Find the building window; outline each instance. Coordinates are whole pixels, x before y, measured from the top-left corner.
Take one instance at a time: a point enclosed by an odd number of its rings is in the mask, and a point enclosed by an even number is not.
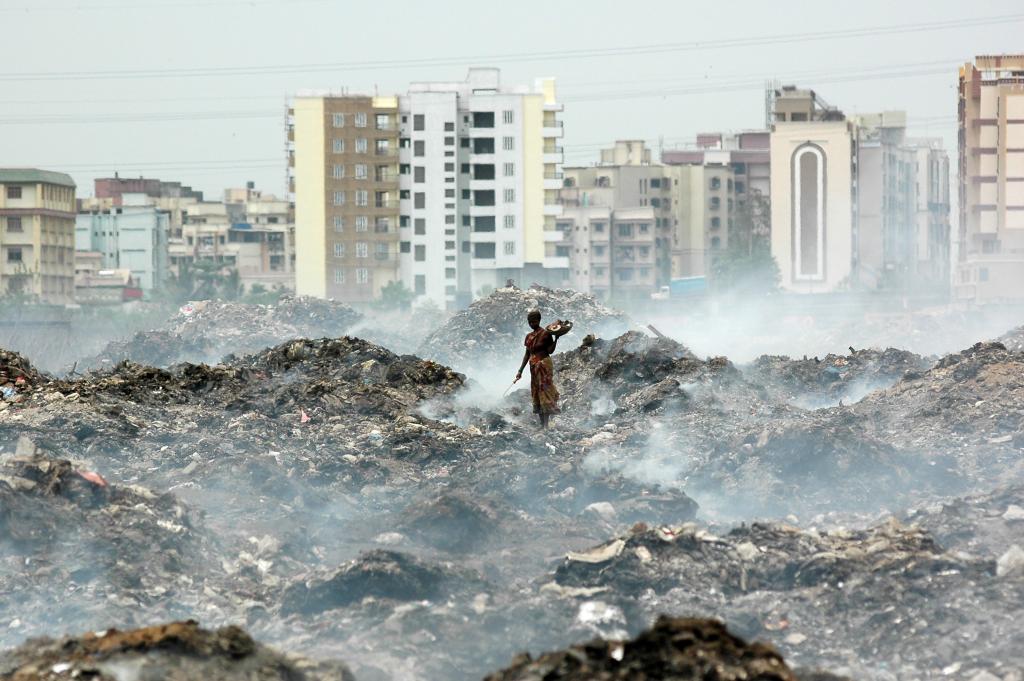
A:
[[[357,268],[356,271],[356,283],[363,285],[367,284],[369,280],[368,269],[364,268]]]
[[[445,241],[445,250],[455,250],[455,241]]]
[[[618,279],[621,281],[631,281],[633,278],[633,271],[629,269],[619,269],[618,272]]]
[[[620,223],[618,226],[618,235],[621,237],[632,237],[633,233],[633,227],[632,223]]]
[[[414,260],[417,262],[424,262],[426,258],[425,255],[425,245],[415,245],[414,250]]]
[[[357,138],[355,141],[355,153],[365,154],[368,150],[368,140],[365,138]]]
[[[367,127],[367,114],[364,112],[357,112],[354,116],[354,123],[356,127],[364,128]]]
[[[414,208],[421,209],[425,209],[425,193],[421,192],[415,192],[414,195]]]
[[[647,223],[640,223],[638,226],[640,235],[641,234],[648,234],[650,225]]]
[[[368,227],[369,221],[368,216],[362,215],[364,216],[357,216],[355,220],[355,231],[360,232],[364,232],[368,231]]]
[[[491,242],[479,242],[472,245],[474,249],[473,256],[475,258],[490,259],[495,259],[495,243]]]
[[[375,254],[377,259],[382,260],[386,259],[389,255],[388,248],[388,244],[385,242],[377,242],[375,249]]]
[[[355,193],[355,202],[357,206],[363,207],[368,206],[368,190],[357,190]]]
[[[444,168],[445,172],[454,172],[455,168],[455,164],[452,162],[447,162],[444,164]]]
[[[414,290],[417,295],[424,295],[426,292],[426,275],[415,275],[414,280]]]
[[[456,279],[456,268],[445,268],[445,275],[446,279]]]
[[[717,177],[713,177],[710,181],[710,189],[715,190],[720,189],[721,185],[721,180]]]
[[[503,124],[512,124],[514,121],[514,110],[503,110]]]
[[[389,155],[391,149],[389,140],[385,139],[377,139],[375,142],[375,151],[376,155],[381,156],[385,156]]]
[[[345,253],[345,243],[334,243],[333,246],[333,253],[335,258],[340,258],[344,257]]]
[[[711,245],[712,249],[719,249],[721,245],[721,241],[720,237],[716,236],[711,238]]]
[[[414,156],[419,157],[425,156],[425,142],[422,140],[418,140],[413,143],[414,152]]]
[[[344,232],[344,217],[336,214],[333,218],[333,224],[335,232]]]
[[[16,217],[12,216],[7,218],[7,232],[17,232],[19,233],[23,231],[23,225],[21,217]]]
[[[470,138],[466,137],[462,137],[461,139],[460,137],[460,147],[465,148],[469,148],[470,146]]]
[[[454,146],[455,142],[455,138],[452,136],[446,136],[444,139],[444,145],[447,146]]]
[[[401,241],[400,244],[400,253],[411,253],[411,242],[407,241]]]
[[[445,122],[444,125],[444,129],[447,133],[448,132],[454,131],[454,122]]]
[[[504,255],[515,255],[515,241],[505,241],[503,247],[504,245]]]
[[[515,172],[515,168],[514,163],[507,162],[503,164],[504,176],[506,177],[510,177],[514,176]]]
[[[336,138],[332,140],[332,149],[334,154],[340,154],[345,152],[345,140]]]
[[[719,217],[716,216],[711,218],[710,223],[711,229],[716,229],[720,228],[720,224],[721,222]]]
[[[333,273],[333,279],[335,284],[345,284],[345,273],[344,269],[340,268],[334,268]]]
[[[515,215],[505,215],[503,219],[504,227],[508,229],[515,228]]]
[[[18,247],[9,247],[7,251],[7,262],[22,262],[22,249]]]
[[[601,222],[595,222],[590,224],[592,229],[595,233],[603,233],[605,229],[605,223]]]
[[[422,114],[414,114],[413,119],[413,129],[416,131],[423,131],[425,128],[425,116]]]
[[[445,191],[445,198],[455,198],[455,190],[452,188],[446,188]]]
[[[355,164],[355,178],[361,180],[366,180],[368,176],[368,166],[365,164]]]
[[[419,183],[425,182],[425,167],[421,166],[415,166],[413,169],[414,182]]]
[[[332,123],[333,127],[338,128],[344,128],[345,118],[343,113],[333,113],[332,116]]]
[[[356,258],[368,258],[368,244],[365,242],[356,242]]]
[[[345,191],[334,191],[333,194],[333,204],[336,206],[341,206],[345,204]]]
[[[987,267],[979,268],[979,281],[983,282],[987,282],[989,279],[989,272]]]
[[[504,203],[515,203],[515,190],[508,188],[504,190]]]
[[[445,215],[445,224],[450,225],[454,225],[455,223],[455,215],[451,214],[447,214],[449,215]]]
[[[334,179],[343,179],[345,176],[345,165],[335,164],[332,169],[332,175]]]
[[[505,136],[503,139],[503,150],[510,151],[514,150],[514,137],[509,136]]]
[[[416,218],[414,222],[414,234],[419,235],[425,235],[426,231],[425,226],[425,218]]]
[[[650,187],[653,188],[660,188],[661,186],[661,178],[651,178],[650,181]]]

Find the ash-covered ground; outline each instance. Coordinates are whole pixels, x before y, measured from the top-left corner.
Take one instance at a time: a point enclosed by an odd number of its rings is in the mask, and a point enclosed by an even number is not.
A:
[[[816,355],[744,357],[742,363],[690,351],[684,327],[671,338],[573,291],[503,289],[453,317],[377,318],[335,303],[290,299],[275,307],[210,302],[188,308],[157,329],[119,340],[60,376],[36,370],[31,355],[0,352],[6,390],[0,412],[0,651],[0,679],[279,678],[398,680],[653,678],[657,679],[1021,679],[1024,657],[1024,469],[1024,331],[926,356],[860,341],[844,355],[827,346]],[[549,431],[538,431],[523,382],[507,390],[521,359],[527,309],[577,323],[554,357],[563,410]]]

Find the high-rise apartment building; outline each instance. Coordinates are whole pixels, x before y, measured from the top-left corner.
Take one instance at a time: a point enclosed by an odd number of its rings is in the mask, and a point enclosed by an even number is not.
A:
[[[797,292],[814,293],[827,292],[849,285],[854,268],[857,191],[856,181],[857,129],[840,111],[822,102],[813,91],[788,87],[775,91],[771,139],[771,250],[780,270],[782,288]]]
[[[1024,297],[1024,54],[1011,55],[979,56],[959,70],[959,216],[958,263],[954,286],[955,298],[978,303],[1005,301],[1020,302]]]
[[[915,214],[917,254],[916,272],[918,283],[939,296],[948,297],[951,284],[950,166],[949,156],[941,138],[908,138],[907,145],[915,151]]]
[[[380,296],[381,288],[398,279],[399,203],[399,119],[397,98],[354,95],[304,95],[295,99],[289,135],[294,137],[293,172],[296,212],[296,291],[300,294],[339,299],[348,302],[368,302]]]
[[[389,97],[315,95],[296,98],[293,110],[294,168],[299,292],[362,303],[378,297],[381,287],[397,278],[419,298],[450,308],[467,306],[474,295],[503,285],[510,279],[519,284],[560,283],[568,276],[565,265],[545,239],[545,232],[555,233],[563,151],[557,142],[563,133],[552,79],[538,81],[533,88],[502,86],[498,69],[471,69],[465,81],[413,83],[404,95]],[[368,125],[361,134],[350,119]],[[346,132],[337,134],[336,123]]]
[[[0,169],[0,295],[28,295],[46,303],[71,303],[74,299],[75,183],[67,174],[35,169]]]

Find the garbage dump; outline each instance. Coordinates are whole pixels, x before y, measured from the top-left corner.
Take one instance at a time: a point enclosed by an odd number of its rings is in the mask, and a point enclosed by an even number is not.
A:
[[[254,678],[285,681],[354,681],[352,674],[343,664],[318,662],[283,655],[254,641],[244,630],[236,626],[229,626],[213,631],[203,629],[194,621],[182,621],[127,631],[108,630],[55,640],[47,639],[35,640],[7,653],[0,661],[0,678],[16,681],[46,681],[62,678],[90,678],[99,681],[116,681],[126,678],[206,679],[210,681],[247,681]]]
[[[755,678],[767,681],[798,681],[798,677],[788,668],[778,653],[769,646],[757,643],[749,644],[731,634],[719,621],[673,618],[661,616],[652,627],[631,640],[623,641],[594,640],[563,652],[547,653],[534,660],[527,654],[516,660],[510,668],[488,676],[484,681],[586,681],[591,679],[628,680],[648,677],[654,672],[659,679],[703,681],[738,681]]]
[[[560,348],[568,349],[579,344],[584,336],[590,333],[613,337],[630,328],[630,322],[624,314],[603,305],[590,295],[570,290],[552,289],[535,285],[527,289],[512,287],[498,289],[453,316],[421,342],[418,354],[452,366],[464,371],[472,367],[506,364],[514,370],[517,352],[521,355],[524,337],[527,332],[526,317],[530,310],[541,310],[543,324],[562,318],[574,322],[575,331],[560,341]]]
[[[27,357],[0,351],[0,387],[13,390],[0,404],[0,642],[1,678],[40,647],[25,640],[195,620],[212,629],[241,624],[255,641],[318,663],[343,662],[357,680],[479,680],[502,669],[527,675],[575,659],[596,674],[616,674],[602,654],[650,629],[660,616],[723,620],[731,636],[772,644],[801,678],[932,679],[1019,680],[1024,572],[1024,421],[1024,354],[992,341],[928,360],[897,350],[858,350],[818,362],[770,358],[739,367],[726,357],[700,357],[686,344],[654,330],[628,329],[624,316],[570,292],[504,289],[477,303],[477,315],[456,316],[432,335],[463,364],[454,367],[353,337],[289,338],[253,348],[233,335],[219,363],[115,361],[61,378],[36,371]],[[527,385],[481,400],[482,356],[521,358],[526,309],[550,304],[549,318],[570,318],[577,326],[552,358],[561,407],[546,431],[537,429]],[[664,623],[629,669],[686,659],[658,647],[697,633],[669,633]],[[259,307],[234,308],[232,326],[255,329],[269,313]],[[697,627],[739,655],[749,650],[709,625]],[[621,326],[603,333],[585,315]],[[517,309],[505,319],[495,299]],[[460,346],[481,339],[480,352]]]
[[[129,339],[109,343],[99,355],[81,364],[85,368],[110,366],[126,360],[163,368],[182,361],[215,363],[225,355],[253,352],[290,339],[342,336],[362,319],[362,315],[343,303],[302,296],[284,296],[274,304],[255,304],[214,300],[196,301],[184,305],[162,328],[139,332]]]

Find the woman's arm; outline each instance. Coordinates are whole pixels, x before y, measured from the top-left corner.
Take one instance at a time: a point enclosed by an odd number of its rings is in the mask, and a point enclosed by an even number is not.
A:
[[[522,376],[522,372],[529,360],[530,352],[528,348],[524,354],[524,356],[520,367],[516,375],[515,382],[517,382]]]

